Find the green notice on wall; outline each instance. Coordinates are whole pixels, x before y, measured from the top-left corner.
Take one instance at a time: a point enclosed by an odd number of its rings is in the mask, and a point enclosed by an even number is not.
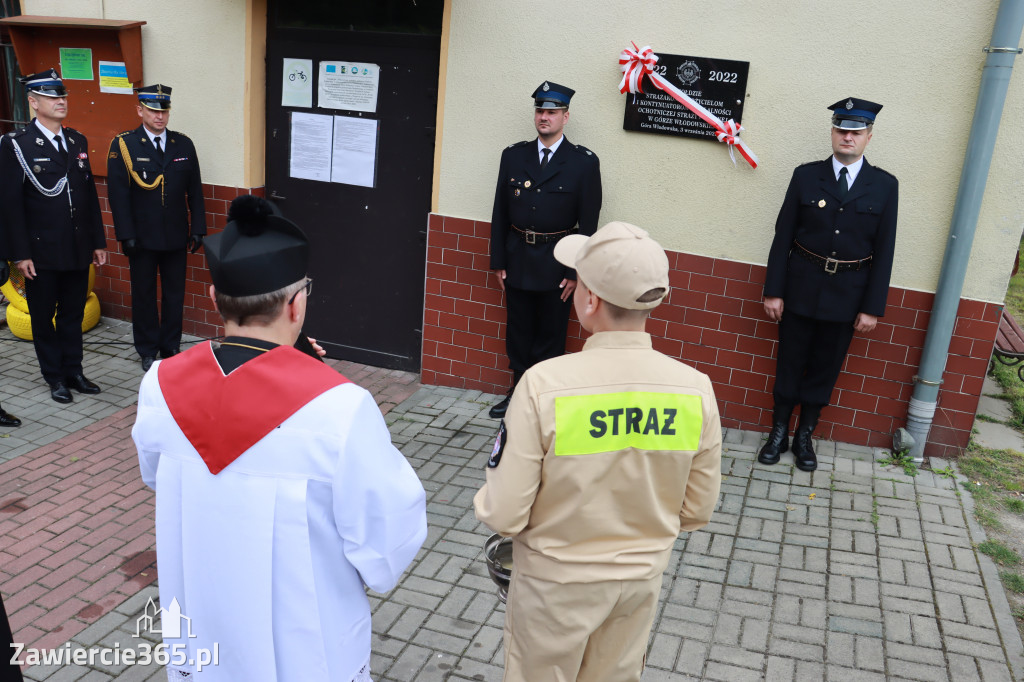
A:
[[[88,48],[65,48],[60,48],[61,78],[67,80],[93,80],[94,76],[92,62],[92,50]]]

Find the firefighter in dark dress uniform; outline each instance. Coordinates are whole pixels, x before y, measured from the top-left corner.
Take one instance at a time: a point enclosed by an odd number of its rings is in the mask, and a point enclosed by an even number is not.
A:
[[[144,371],[149,369],[158,354],[165,358],[178,354],[182,332],[187,255],[200,249],[207,230],[200,168],[194,144],[186,135],[166,129],[171,107],[171,88],[160,84],[136,89],[138,99],[137,112],[143,124],[134,130],[123,132],[112,140],[108,155],[108,192],[116,235],[130,264],[134,343]],[[157,295],[158,273],[162,300],[158,316]]]
[[[24,277],[34,345],[42,376],[50,386],[52,400],[69,404],[73,399],[70,389],[85,394],[99,394],[100,388],[84,376],[82,323],[87,296],[90,264],[100,266],[106,263],[105,234],[85,135],[62,125],[68,110],[67,92],[54,69],[22,78],[35,119],[22,129],[8,135],[0,145],[0,209],[6,253]]]
[[[514,379],[508,395],[490,410],[490,416],[497,419],[503,416],[516,383],[525,371],[538,362],[564,354],[572,294],[576,284],[575,272],[556,261],[553,254],[555,243],[568,234],[592,235],[596,231],[602,200],[599,159],[590,149],[570,143],[562,131],[569,118],[568,106],[574,90],[546,80],[533,94],[538,138],[511,145],[502,152],[491,222],[490,265],[505,296],[507,309],[506,348]]]
[[[898,204],[898,181],[893,175],[868,163],[862,155],[872,136],[873,122],[883,105],[849,97],[829,107],[833,111],[831,140],[834,154],[826,160],[804,164],[795,169],[776,223],[774,240],[769,255],[763,302],[769,319],[780,322],[772,430],[757,459],[764,464],[775,464],[788,447],[789,420],[797,403],[801,407],[792,449],[798,469],[813,471],[818,466],[811,439],[822,408],[828,404],[854,332],[870,333],[884,314],[894,254]]]

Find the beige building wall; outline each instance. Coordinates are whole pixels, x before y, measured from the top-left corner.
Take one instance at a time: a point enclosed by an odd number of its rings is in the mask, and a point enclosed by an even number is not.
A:
[[[794,166],[830,155],[830,104],[851,95],[884,104],[866,158],[900,178],[901,201],[894,286],[935,291],[981,75],[998,1],[867,0],[854,6],[810,0],[710,3],[669,1],[624,3],[587,0],[507,3],[456,1],[452,5],[437,208],[440,214],[489,221],[500,152],[506,144],[534,137],[531,93],[545,78],[576,89],[566,137],[595,151],[601,158],[605,202],[600,221],[625,220],[644,226],[670,250],[765,264],[776,217]],[[762,161],[757,170],[731,163],[724,144],[622,130],[625,95],[619,94],[618,54],[632,41],[668,53],[750,61],[742,136]],[[1017,57],[964,292],[965,297],[1001,302],[1024,221],[1024,175],[1019,162],[1024,138],[1024,62]]]
[[[250,5],[262,5],[265,17],[265,0],[176,0],[169,2],[130,0],[22,0],[23,14],[146,21],[142,29],[143,67],[145,84],[162,83],[173,87],[173,109],[169,127],[193,138],[199,154],[204,182],[217,185],[242,186],[262,185],[264,100],[261,96],[264,77],[262,52],[265,41],[265,18],[250,18]],[[259,78],[253,86],[250,54],[260,60]],[[255,120],[246,120],[246,105],[256,106],[259,113]],[[256,25],[263,32],[247,41],[247,28]],[[246,123],[258,126],[247,145]],[[72,101],[68,122],[74,127],[74,105]],[[132,106],[134,100],[126,95],[125,106]]]

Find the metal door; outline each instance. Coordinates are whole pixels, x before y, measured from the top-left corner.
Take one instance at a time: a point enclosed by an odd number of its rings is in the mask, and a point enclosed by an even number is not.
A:
[[[274,27],[272,23],[268,38],[266,183],[267,197],[306,232],[313,244],[310,274],[315,281],[307,312],[306,332],[326,348],[331,357],[417,372],[420,364],[427,220],[430,209],[440,44],[440,36]],[[291,112],[365,117],[378,121],[375,187],[367,187],[289,177]],[[366,62],[380,67],[376,112],[371,113],[319,108],[317,98],[319,61]],[[312,59],[312,108],[282,107],[284,59]]]

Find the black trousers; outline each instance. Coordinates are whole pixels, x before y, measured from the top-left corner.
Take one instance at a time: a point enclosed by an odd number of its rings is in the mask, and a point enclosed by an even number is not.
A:
[[[804,404],[822,406],[829,404],[832,391],[840,372],[854,332],[852,321],[835,322],[817,320],[785,311],[780,322],[776,375],[773,396],[776,405],[791,405]]]
[[[185,249],[165,251],[143,249],[129,259],[132,300],[132,316],[134,345],[139,355],[156,357],[159,352],[166,356],[179,348],[182,332],[187,254]],[[157,275],[160,279],[161,300],[158,314],[157,295]]]
[[[82,371],[83,349],[82,325],[86,299],[88,295],[88,282],[89,268],[69,271],[38,270],[35,279],[26,279],[26,295],[29,309],[34,345],[41,373],[47,382],[59,381]]]
[[[569,316],[573,298],[563,302],[560,297],[563,290],[529,291],[506,286],[505,296],[507,308],[506,347],[511,369],[517,374],[521,374],[538,362],[564,354]]]

